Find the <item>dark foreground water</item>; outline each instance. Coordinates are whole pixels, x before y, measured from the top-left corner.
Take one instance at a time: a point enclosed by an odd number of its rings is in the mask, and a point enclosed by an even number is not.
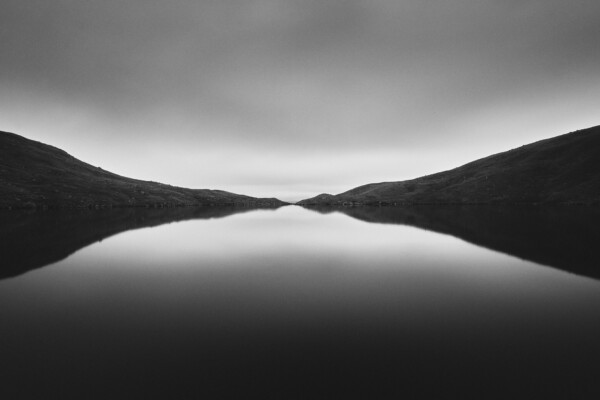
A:
[[[0,398],[245,398],[257,394],[265,398],[536,398],[593,399],[600,393],[600,263],[596,248],[600,242],[598,210],[585,208],[516,208],[456,207],[360,208],[311,210],[293,206],[272,210],[251,210],[219,207],[171,210],[125,210],[66,213],[0,214]]]

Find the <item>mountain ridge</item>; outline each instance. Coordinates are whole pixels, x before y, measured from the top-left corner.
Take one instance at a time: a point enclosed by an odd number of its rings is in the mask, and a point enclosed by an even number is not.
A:
[[[287,203],[275,198],[259,198],[218,190],[184,188],[156,182],[140,180],[119,175],[88,164],[72,156],[63,150],[41,142],[31,140],[16,134],[0,131],[0,209],[25,208],[100,208],[123,207],[167,207],[213,205],[229,205],[266,206],[283,205]]]
[[[600,204],[600,129],[600,125],[532,143],[510,150],[472,161],[456,168],[404,181],[370,183],[356,187],[345,192],[335,195],[324,193],[312,198],[301,200],[297,205],[352,205],[445,204],[493,204],[513,203],[536,204],[541,203],[564,204],[568,203],[587,204]]]

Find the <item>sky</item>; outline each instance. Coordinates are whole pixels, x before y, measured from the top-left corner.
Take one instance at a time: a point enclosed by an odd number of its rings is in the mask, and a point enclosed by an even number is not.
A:
[[[217,189],[294,201],[324,192],[338,193],[366,183],[403,180],[457,167],[469,161],[545,138],[600,124],[600,2],[596,0],[50,0],[1,0],[0,11],[0,129],[61,148],[84,161],[122,175],[187,187]]]

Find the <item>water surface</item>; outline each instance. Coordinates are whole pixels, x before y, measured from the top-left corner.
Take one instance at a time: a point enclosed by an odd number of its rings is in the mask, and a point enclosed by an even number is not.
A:
[[[118,210],[71,213],[4,214],[2,231],[3,278],[0,282],[0,363],[7,376],[0,391],[14,398],[43,393],[57,398],[74,394],[84,398],[167,396],[182,397],[247,395],[255,393],[279,398],[384,397],[390,394],[416,396],[457,394],[476,397],[556,395],[566,398],[585,398],[597,392],[597,367],[600,357],[600,285],[597,260],[592,246],[597,234],[597,209],[548,210],[469,208],[370,208],[310,210],[292,206],[275,209],[255,210],[224,208],[165,210]]]

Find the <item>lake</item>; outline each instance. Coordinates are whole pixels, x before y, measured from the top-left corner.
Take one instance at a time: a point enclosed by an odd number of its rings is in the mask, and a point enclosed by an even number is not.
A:
[[[600,210],[586,207],[531,207],[441,206],[328,208],[312,209],[290,206],[273,209],[248,209],[230,206],[171,209],[136,209],[33,213],[5,212],[0,215],[0,357],[2,398],[147,398],[152,395],[167,398],[228,398],[259,394],[264,398],[369,398],[451,396],[482,398],[591,398],[600,393],[600,264],[596,249],[600,240]]]

